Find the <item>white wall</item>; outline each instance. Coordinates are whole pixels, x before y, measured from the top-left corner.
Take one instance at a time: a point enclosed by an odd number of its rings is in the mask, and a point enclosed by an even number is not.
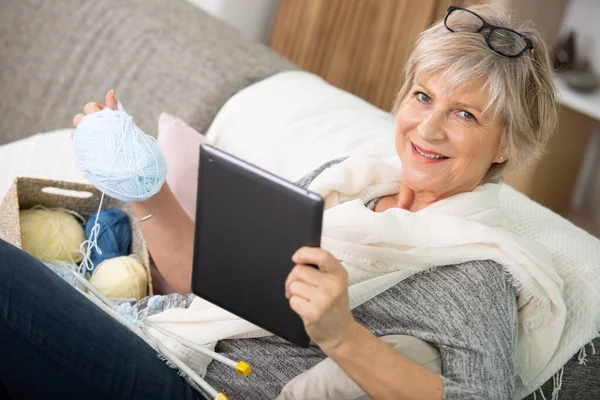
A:
[[[560,32],[560,37],[565,37],[569,31],[574,30],[576,34],[576,57],[581,61],[587,57],[590,61],[592,66],[597,73],[600,74],[600,0],[571,0],[568,5]]]
[[[247,37],[265,43],[267,42],[277,9],[277,0],[187,0],[191,3],[201,8],[210,14],[221,19],[241,31]]]
[[[575,31],[576,53],[576,59],[580,62],[587,59],[596,73],[600,76],[600,0],[570,0],[564,18],[559,35],[562,39],[571,31]],[[587,213],[593,213],[596,224],[596,234],[600,236],[600,129],[597,128],[586,152],[573,200],[574,209]]]

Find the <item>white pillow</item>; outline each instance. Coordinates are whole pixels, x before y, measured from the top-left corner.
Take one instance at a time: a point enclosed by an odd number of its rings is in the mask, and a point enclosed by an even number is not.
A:
[[[76,167],[73,155],[71,135],[72,129],[64,129],[45,133],[36,134],[27,138],[0,146],[0,202],[15,178],[20,176],[88,183],[81,172]]]
[[[382,153],[386,155],[394,155],[394,124],[391,115],[355,96],[329,85],[318,76],[304,72],[285,72],[273,76],[242,90],[228,101],[219,112],[206,134],[207,140],[219,147],[239,157],[290,180],[296,180],[331,159],[357,154]]]
[[[333,87],[317,76],[304,72],[293,71],[278,74],[244,89],[229,100],[221,110],[207,133],[207,138],[215,145],[263,168],[293,181],[331,159],[358,153],[395,154],[393,138],[395,126],[392,116],[348,93]],[[506,215],[506,228],[518,235],[540,243],[547,247],[552,255],[555,268],[565,282],[564,296],[568,312],[565,330],[559,351],[554,356],[548,369],[557,372],[577,350],[597,336],[600,328],[600,241],[556,214],[531,200],[505,184],[500,191],[501,205]],[[535,388],[545,382],[551,376],[539,376],[532,384]],[[520,398],[529,393],[516,393]]]

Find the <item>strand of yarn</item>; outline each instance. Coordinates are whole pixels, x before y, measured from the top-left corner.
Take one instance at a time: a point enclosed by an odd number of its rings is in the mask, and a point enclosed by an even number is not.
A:
[[[559,393],[562,388],[562,380],[564,372],[564,365],[553,377],[553,388],[551,400],[558,400],[559,396]]]
[[[580,350],[578,354],[578,361],[580,365],[586,365],[587,363],[587,359],[586,361],[587,355],[586,350],[584,345]]]
[[[93,271],[95,267],[93,262],[91,259],[91,252],[95,249],[98,254],[102,255],[102,251],[99,247],[97,242],[98,240],[98,235],[100,228],[100,226],[98,222],[104,199],[105,193],[103,192],[101,196],[98,209],[93,227],[91,228],[89,237],[82,243],[80,247],[80,251],[83,256],[81,263],[79,265],[77,272],[82,276],[89,271]]]
[[[49,211],[61,211],[69,214],[77,218],[82,224],[85,223],[85,219],[82,215],[75,211],[60,207],[50,207],[50,208],[40,205],[36,205],[33,207],[29,209],[33,210],[40,209],[40,210]]]
[[[547,400],[543,391],[542,387],[541,387],[538,389],[541,395],[543,400]]]
[[[138,328],[143,329],[145,325],[142,319],[140,319],[137,311],[133,309],[133,306],[128,302],[123,302],[114,307],[114,310],[123,317],[138,327]]]

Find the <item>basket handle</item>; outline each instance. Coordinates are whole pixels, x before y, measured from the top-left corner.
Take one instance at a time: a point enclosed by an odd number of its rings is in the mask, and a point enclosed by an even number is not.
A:
[[[66,189],[55,187],[48,187],[48,186],[41,189],[42,192],[48,194],[61,196],[66,197],[70,197],[82,199],[86,199],[91,197],[94,195],[92,192],[86,191],[74,190]]]

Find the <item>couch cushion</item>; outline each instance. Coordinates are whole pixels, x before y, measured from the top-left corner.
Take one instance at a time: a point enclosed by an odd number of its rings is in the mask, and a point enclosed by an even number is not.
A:
[[[261,44],[244,39],[238,31],[183,0],[51,0],[3,0],[0,10],[0,144],[38,132],[69,127],[73,118],[87,101],[103,101],[106,92],[113,87],[137,123],[146,133],[156,136],[156,122],[161,112],[169,112],[182,118],[200,132],[205,131],[220,107],[233,94],[250,84],[283,70],[296,69],[294,65]]]
[[[164,157],[167,165],[167,182],[173,194],[188,216],[195,222],[196,211],[200,145],[206,142],[204,135],[195,130],[182,120],[164,112],[159,118],[158,127],[158,146]]]

